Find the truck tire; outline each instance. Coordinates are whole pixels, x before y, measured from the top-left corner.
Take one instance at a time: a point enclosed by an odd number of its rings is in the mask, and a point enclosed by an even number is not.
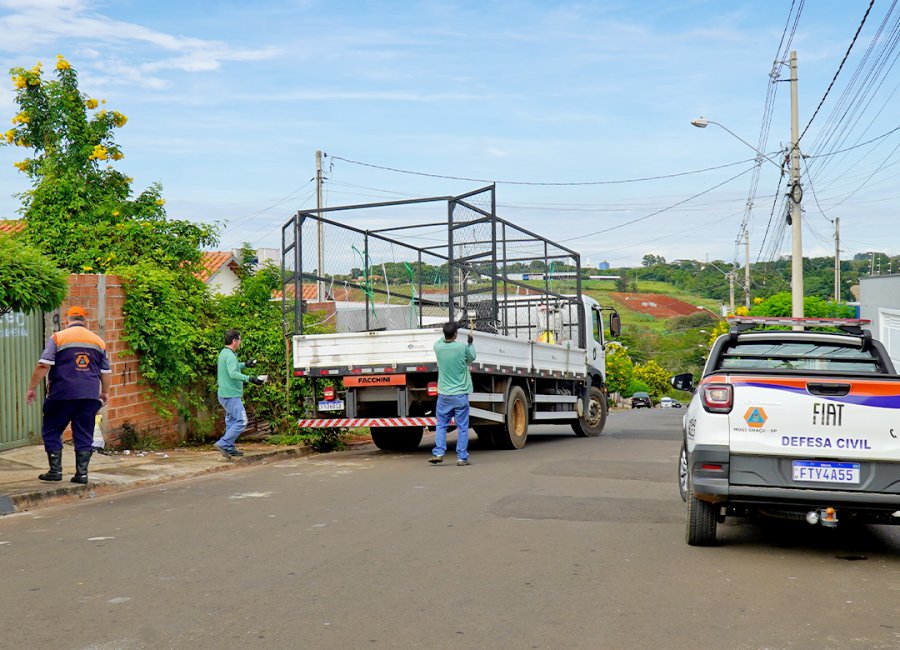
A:
[[[493,437],[495,445],[501,449],[519,449],[525,446],[528,431],[529,411],[525,391],[519,386],[512,386],[507,397],[506,411],[506,425]]]
[[[686,524],[686,542],[693,546],[713,546],[716,542],[716,532],[717,522],[715,506],[704,501],[698,500],[691,490],[688,496],[688,514]]]
[[[423,436],[423,432],[422,428],[416,427],[372,427],[370,431],[373,442],[380,450],[389,451],[412,451],[416,450],[421,442]]]
[[[576,435],[580,437],[592,437],[600,435],[605,425],[608,411],[608,406],[605,392],[600,388],[596,386],[591,386],[589,393],[589,398],[588,403],[583,410],[583,416],[572,423],[572,428]]]

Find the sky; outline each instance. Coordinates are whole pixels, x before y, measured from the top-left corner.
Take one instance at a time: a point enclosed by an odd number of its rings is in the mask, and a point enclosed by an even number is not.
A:
[[[0,0],[0,68],[31,67],[39,60],[49,72],[60,53],[78,70],[81,90],[130,118],[116,136],[126,157],[115,165],[134,179],[135,190],[161,182],[169,217],[220,224],[219,249],[280,246],[280,227],[296,210],[315,208],[315,152],[324,152],[324,204],[334,206],[417,197],[456,195],[496,182],[498,215],[577,250],[588,264],[637,265],[647,253],[674,259],[745,261],[741,232],[749,233],[751,263],[791,254],[790,229],[785,222],[787,180],[778,169],[791,136],[788,51],[797,51],[804,255],[834,254],[834,218],[840,217],[841,257],[872,250],[900,255],[898,168],[900,161],[899,70],[895,69],[900,10],[883,1],[875,3],[860,30],[869,2],[857,0],[571,2],[498,0],[381,2],[332,0],[96,2],[91,0]],[[12,164],[24,156],[17,147],[0,147],[0,218],[15,218],[27,180]],[[360,227],[439,220],[446,216],[431,205],[358,220]],[[17,114],[13,84],[0,78],[0,121]],[[714,122],[703,130],[690,125],[700,115]]]

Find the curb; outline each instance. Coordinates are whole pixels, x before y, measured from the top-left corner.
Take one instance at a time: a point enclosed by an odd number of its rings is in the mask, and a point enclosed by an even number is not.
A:
[[[288,458],[301,458],[317,453],[307,447],[291,447],[246,455],[232,462],[223,461],[218,465],[201,469],[197,471],[171,476],[161,476],[150,479],[136,481],[132,483],[90,483],[86,485],[74,484],[66,485],[53,489],[45,489],[5,496],[0,496],[0,516],[27,511],[39,505],[48,505],[52,503],[72,501],[76,499],[92,499],[100,496],[125,492],[165,483],[194,478],[210,474],[263,464],[273,461]]]

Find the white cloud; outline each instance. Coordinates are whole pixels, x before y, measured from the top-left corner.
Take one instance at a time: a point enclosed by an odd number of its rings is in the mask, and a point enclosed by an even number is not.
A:
[[[494,147],[490,147],[487,149],[487,153],[492,156],[499,157],[508,157],[510,154],[506,151]]]
[[[12,10],[7,14],[0,17],[0,51],[15,53],[32,51],[36,48],[51,46],[65,39],[75,39],[89,41],[98,47],[103,44],[143,44],[167,53],[166,57],[136,65],[132,71],[118,70],[126,79],[145,86],[158,87],[166,85],[166,81],[146,75],[165,70],[178,70],[186,72],[203,72],[218,69],[225,61],[253,61],[272,58],[278,54],[278,49],[270,46],[256,49],[235,48],[224,42],[169,34],[144,27],[138,24],[110,19],[92,10],[88,2],[81,0],[0,0],[0,8]],[[99,53],[97,48],[84,48],[86,58],[97,58]]]

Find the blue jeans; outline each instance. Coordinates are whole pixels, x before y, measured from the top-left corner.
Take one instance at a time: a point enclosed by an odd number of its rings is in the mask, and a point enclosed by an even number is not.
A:
[[[433,455],[442,457],[446,451],[446,435],[451,418],[455,418],[458,434],[456,449],[458,460],[466,460],[468,456],[469,399],[467,394],[455,395],[447,395],[439,394],[437,399],[436,416],[437,422],[435,446],[433,450]]]
[[[226,427],[222,438],[215,443],[215,445],[227,451],[235,451],[235,443],[237,439],[247,426],[247,418],[246,411],[240,397],[225,398],[221,396],[217,399],[225,410],[225,423]]]

